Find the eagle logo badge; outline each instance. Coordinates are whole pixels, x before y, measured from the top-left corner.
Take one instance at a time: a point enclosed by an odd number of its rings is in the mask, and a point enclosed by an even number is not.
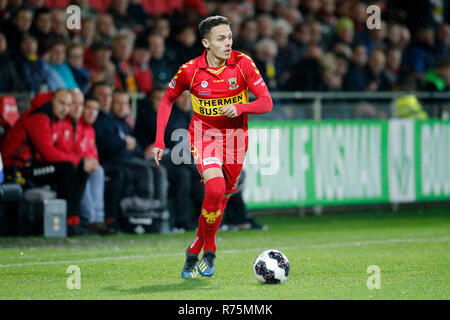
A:
[[[208,212],[204,209],[202,209],[202,216],[206,218],[206,222],[210,224],[213,224],[216,220],[221,214],[221,210],[220,209],[215,212],[211,212],[211,213]]]

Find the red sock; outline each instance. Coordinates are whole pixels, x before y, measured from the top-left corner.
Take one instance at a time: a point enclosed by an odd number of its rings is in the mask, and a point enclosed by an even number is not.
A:
[[[198,228],[196,237],[193,242],[189,248],[189,253],[192,254],[196,254],[198,255],[201,251],[204,245],[204,237],[203,232],[205,229],[206,220],[201,214],[198,221]],[[226,205],[229,199],[229,196],[227,196],[222,199],[220,207],[221,209],[222,215],[220,216],[220,220],[216,226],[216,234],[219,227],[226,207]],[[207,250],[209,249],[205,249],[205,251]]]
[[[204,237],[203,233],[205,228],[204,224],[204,220],[200,214],[200,216],[198,220],[198,228],[196,237],[193,242],[189,248],[189,254],[194,254],[198,255],[201,251],[203,247],[204,243]]]
[[[205,252],[209,250],[216,251],[215,237],[223,216],[222,211],[222,202],[224,198],[225,190],[225,181],[223,177],[216,177],[207,181],[205,185],[205,195],[199,220],[199,230],[197,235],[200,235],[199,240],[193,243],[192,253],[199,252],[201,236],[203,236],[203,251]],[[191,252],[190,248],[189,252]]]

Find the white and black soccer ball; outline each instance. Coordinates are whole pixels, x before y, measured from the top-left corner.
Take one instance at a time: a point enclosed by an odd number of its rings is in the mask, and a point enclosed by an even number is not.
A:
[[[253,271],[258,281],[268,284],[277,284],[286,281],[289,275],[290,269],[290,265],[289,261],[285,255],[281,251],[272,249],[263,252],[256,258],[253,264]]]

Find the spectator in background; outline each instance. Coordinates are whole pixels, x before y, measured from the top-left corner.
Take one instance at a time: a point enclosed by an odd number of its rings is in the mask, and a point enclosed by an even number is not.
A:
[[[351,47],[354,43],[355,29],[353,21],[350,18],[346,17],[342,17],[337,21],[335,39],[333,39],[329,45],[329,48],[333,48],[337,43],[343,43]]]
[[[148,93],[152,90],[153,82],[153,76],[150,68],[149,67],[149,62],[151,57],[148,42],[144,39],[139,38],[136,42],[132,52],[131,59],[131,63],[133,67],[133,71],[135,75],[138,87],[140,92]]]
[[[191,26],[184,24],[178,30],[175,34],[174,41],[169,43],[168,49],[175,58],[174,64],[178,66],[183,64],[187,61],[194,58],[199,55],[201,55],[199,48],[196,43],[197,36],[194,30]]]
[[[325,53],[319,60],[321,80],[319,83],[318,91],[340,91],[342,87],[343,82],[343,78],[341,74],[337,68],[337,64],[335,55],[331,53]]]
[[[143,200],[153,199],[155,194],[154,181],[154,175],[149,163],[144,158],[144,153],[142,149],[135,138],[133,130],[125,120],[130,111],[129,96],[126,91],[120,91],[116,90],[113,95],[112,107],[110,116],[99,117],[94,125],[96,133],[99,154],[101,163],[105,168],[113,168],[124,176],[119,199],[137,197]]]
[[[53,36],[62,38],[66,42],[70,41],[70,38],[68,30],[66,23],[66,14],[65,10],[61,9],[53,9],[51,14],[52,14],[51,20],[52,22],[52,32]]]
[[[240,51],[247,54],[252,54],[254,51],[257,39],[258,39],[258,24],[254,18],[247,18],[242,22],[240,30],[238,36],[234,40],[233,45],[233,49]]]
[[[105,203],[105,223],[109,229],[117,230],[119,227],[119,219],[120,215],[119,202],[121,198],[124,194],[125,172],[122,168],[108,165],[103,162],[102,166],[108,181],[105,185],[104,199]],[[97,82],[99,83],[94,83],[89,92],[88,96],[94,96],[99,102],[99,110],[97,118],[93,125],[96,134],[97,150],[100,151],[102,140],[98,138],[98,131],[105,130],[107,125],[113,121],[112,115],[110,113],[112,102],[112,88],[105,82]],[[102,157],[98,159],[102,162]]]
[[[16,59],[16,63],[19,74],[24,83],[26,90],[36,92],[43,91],[47,91],[53,81],[50,69],[47,63],[38,56],[37,51],[37,47],[38,45],[36,39],[30,35],[26,35],[22,40],[20,54]]]
[[[164,40],[164,41],[168,40],[169,37],[171,33],[171,28],[170,23],[168,18],[163,16],[159,16],[161,17],[156,17],[153,21],[153,33],[154,33],[161,36]]]
[[[187,143],[183,150],[191,150],[186,136],[178,137],[179,139],[175,141],[172,140],[172,133],[178,129],[185,129],[186,135],[192,116],[191,107],[189,99],[189,94],[186,90],[175,103],[169,118],[165,135],[166,150],[161,163],[167,170],[170,185],[169,192],[169,199],[173,199],[173,224],[175,228],[186,230],[194,230],[193,215],[190,209],[192,205],[191,200],[195,173],[195,165],[184,163],[176,164],[171,159],[171,154],[173,147],[179,143]],[[165,87],[159,85],[154,88],[151,94],[139,103],[137,114],[135,131],[138,142],[141,144],[147,157],[151,156],[151,150],[156,138],[157,109],[165,91]],[[187,155],[189,161],[191,158],[189,151]]]
[[[400,71],[402,59],[402,51],[396,47],[392,47],[387,50],[386,57],[386,62],[385,75],[389,83],[389,85],[392,89],[393,86],[397,81],[400,75]]]
[[[85,102],[83,93],[78,90],[72,90],[72,106],[69,114],[71,118],[73,127],[74,137],[73,152],[83,157],[89,157],[96,160],[96,170],[92,171],[87,178],[86,185],[81,201],[81,212],[80,216],[82,226],[86,227],[88,231],[98,234],[108,234],[111,232],[104,223],[105,216],[104,201],[104,192],[105,176],[103,168],[98,163],[98,156],[94,130],[92,125],[95,121],[98,114],[99,106],[99,102],[94,98],[88,98]]]
[[[369,80],[365,90],[370,91],[387,91],[392,89],[391,85],[386,77],[385,73],[384,73],[386,65],[386,56],[382,49],[373,49],[370,55],[368,62],[367,72]]]
[[[436,35],[436,42],[434,50],[437,59],[441,58],[450,57],[450,25],[447,23],[442,23],[438,28]]]
[[[114,37],[116,34],[116,29],[112,15],[108,13],[101,13],[98,17],[97,22],[98,40],[112,45],[112,41]]]
[[[352,60],[347,74],[344,79],[344,89],[348,91],[354,91],[363,90],[367,84],[368,80],[365,78],[367,77],[366,68],[368,59],[367,50],[365,46],[361,44],[354,47],[353,51]]]
[[[67,47],[67,63],[73,75],[78,87],[82,92],[86,93],[88,88],[89,82],[89,69],[84,68],[84,50],[82,44],[72,43]]]
[[[31,27],[33,19],[33,13],[31,9],[26,7],[19,7],[14,13],[11,19],[5,22],[0,28],[6,37],[10,52],[14,56],[20,55],[22,41],[25,35],[27,35]]]
[[[386,39],[386,44],[390,47],[395,47],[400,48],[402,44],[401,45],[402,37],[402,27],[400,24],[396,23],[392,23],[388,25],[388,27]]]
[[[133,93],[138,92],[138,88],[137,83],[133,69],[129,61],[131,54],[133,45],[131,40],[127,34],[119,34],[113,38],[113,44],[112,56],[111,60],[115,67],[116,72],[115,75],[115,87]]]
[[[159,106],[159,102],[161,101],[165,91],[165,86],[160,84],[156,84],[150,93],[147,94],[146,98],[139,101],[137,109],[135,127],[135,131],[136,137],[139,143],[142,147],[144,151],[146,159],[152,156],[151,150],[156,138],[156,132],[157,110]]]
[[[311,34],[310,25],[306,23],[300,23],[295,26],[290,38],[290,41],[288,46],[291,53],[291,59],[290,64],[294,64],[300,61],[304,54],[307,47],[311,40]]]
[[[273,38],[276,43],[278,47],[278,53],[276,57],[276,64],[278,67],[279,76],[278,77],[280,82],[279,85],[280,87],[284,87],[286,82],[290,76],[291,68],[291,53],[288,46],[289,41],[289,37],[292,32],[292,27],[286,20],[282,19],[277,19],[274,24],[274,34]]]
[[[34,12],[44,7],[45,5],[45,0],[26,0],[27,4],[33,11]]]
[[[7,49],[7,44],[6,37],[0,31],[0,93],[14,92],[18,92],[25,91],[25,87],[21,78],[15,66],[14,61],[9,53]]]
[[[49,40],[52,36],[52,23],[51,18],[52,14],[50,9],[44,7],[36,10],[35,14],[34,21],[30,30],[30,34],[36,38],[38,42],[38,52],[40,56],[48,50],[48,44]]]
[[[72,127],[70,122],[66,117],[69,113],[72,101],[71,94],[66,90],[58,90],[53,95],[51,102],[45,104],[41,107],[21,116],[17,122],[8,132],[2,144],[1,152],[5,165],[14,177],[15,170],[19,169],[23,177],[37,185],[51,185],[59,197],[67,201],[68,222],[68,235],[84,234],[79,221],[81,199],[88,174],[96,170],[96,161],[89,157],[83,158],[72,151],[73,139]]]
[[[128,10],[129,4],[129,0],[111,0],[110,6],[107,12],[112,16],[114,23],[115,27],[119,30],[124,28],[129,29],[136,31],[138,26],[137,21],[129,14]]]
[[[355,43],[364,43],[368,36],[367,19],[367,9],[368,5],[363,2],[355,3],[351,11],[351,16],[349,17],[353,20],[354,26],[354,30],[355,34],[354,37]]]
[[[426,70],[434,66],[435,61],[434,60],[433,52],[434,42],[434,32],[432,28],[426,27],[421,27],[418,31],[415,42],[411,46],[404,54],[404,64],[403,68],[407,73],[412,72],[416,74],[416,76],[420,78]]]
[[[149,63],[150,68],[153,75],[153,80],[155,84],[160,84],[167,85],[170,81],[177,70],[174,68],[177,68],[169,56],[166,52],[166,49],[164,39],[161,35],[155,33],[151,33],[148,37],[149,46],[151,59]]]
[[[303,17],[301,13],[297,8],[298,7],[287,7],[282,13],[282,18],[289,22],[289,24],[293,27],[300,23],[304,21]]]
[[[336,5],[336,1],[334,0],[323,0],[322,6],[320,11],[319,13],[320,19],[324,24],[329,25],[335,25],[337,20],[336,16],[335,15]]]
[[[254,61],[263,78],[269,89],[273,90],[277,90],[279,87],[280,80],[278,79],[279,75],[277,72],[276,57],[278,53],[278,48],[276,43],[273,39],[266,38],[257,42],[255,50],[255,54]]]
[[[380,48],[385,49],[386,45],[387,26],[386,22],[382,20],[381,23],[381,27],[378,29],[376,28],[369,30],[367,39],[366,40],[365,44],[367,48],[368,53],[370,54],[374,48]]]
[[[142,5],[141,0],[130,0],[128,6],[127,11],[127,15],[132,19],[135,24],[133,28],[136,33],[141,33],[146,25],[148,24],[150,16],[149,15],[144,9]]]
[[[422,88],[427,91],[450,91],[450,58],[442,58],[436,63],[436,67],[428,70],[425,74],[422,85]]]
[[[298,91],[296,90],[307,91],[314,91],[318,90],[318,85],[320,82],[320,68],[319,59],[322,57],[323,53],[322,49],[318,45],[312,44],[308,46],[308,47],[302,59],[292,66],[292,70],[291,75],[285,86],[285,90]]]
[[[50,83],[49,86],[52,91],[62,88],[66,89],[70,89],[79,88],[78,85],[70,68],[66,61],[66,47],[65,42],[61,39],[55,39],[50,46],[49,51],[49,62],[50,68],[56,75],[56,77],[59,77],[58,82],[54,84]]]
[[[363,49],[359,45],[354,54],[354,63],[345,80],[345,89],[351,91],[386,91],[391,89],[391,86],[384,72],[386,64],[386,57],[382,49],[374,49],[369,58],[367,66],[363,67],[364,56],[365,56]]]
[[[306,0],[301,2],[300,6],[300,10],[305,20],[314,20],[319,19],[320,12],[321,8],[321,0]]]
[[[273,0],[256,0],[254,5],[255,7],[255,13],[256,15],[265,14],[272,14],[273,11],[275,7],[275,1]]]
[[[324,40],[323,42],[322,35],[322,24],[320,21],[316,20],[312,21],[309,22],[309,23],[311,34],[311,38],[310,43],[318,45],[322,47],[325,47]]]
[[[79,43],[85,48],[89,48],[94,42],[97,35],[96,24],[94,19],[90,17],[84,17],[81,21],[81,29],[79,35],[80,36],[77,36],[75,40]]]
[[[6,21],[10,19],[11,15],[11,10],[8,6],[8,0],[0,0],[0,25],[1,25]]]
[[[336,70],[337,75],[338,74],[340,79],[342,79],[341,83],[347,74],[350,62],[346,54],[339,52],[338,52],[334,54]]]
[[[86,66],[88,67],[91,77],[92,83],[105,81],[108,85],[112,86],[115,85],[115,80],[114,76],[116,71],[115,67],[111,60],[112,50],[111,45],[105,42],[95,42],[90,49],[90,51],[92,54],[92,59],[86,61]]]
[[[258,38],[260,39],[267,38],[271,38],[274,34],[274,22],[270,14],[263,14],[258,16],[257,16],[256,20],[258,25]]]
[[[81,16],[82,20],[87,18],[88,19],[92,19],[96,18],[97,14],[97,13],[91,6],[89,2],[91,1],[89,0],[73,0],[69,3],[71,3],[71,5],[76,5],[80,7],[81,11]]]
[[[428,114],[424,110],[418,99],[414,92],[415,92],[417,88],[416,81],[415,77],[412,75],[400,77],[394,85],[393,90],[399,92],[407,92],[407,94],[394,99],[394,117],[399,118],[405,118],[417,120],[428,120]]]

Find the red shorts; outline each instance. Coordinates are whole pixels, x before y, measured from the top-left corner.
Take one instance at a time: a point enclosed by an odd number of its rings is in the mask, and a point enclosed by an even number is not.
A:
[[[234,193],[237,189],[239,179],[242,169],[248,147],[248,138],[246,134],[245,137],[228,137],[224,136],[212,138],[203,136],[203,139],[191,139],[191,151],[196,165],[201,176],[206,169],[216,167],[222,169],[225,180],[226,189],[225,193],[228,194]]]

